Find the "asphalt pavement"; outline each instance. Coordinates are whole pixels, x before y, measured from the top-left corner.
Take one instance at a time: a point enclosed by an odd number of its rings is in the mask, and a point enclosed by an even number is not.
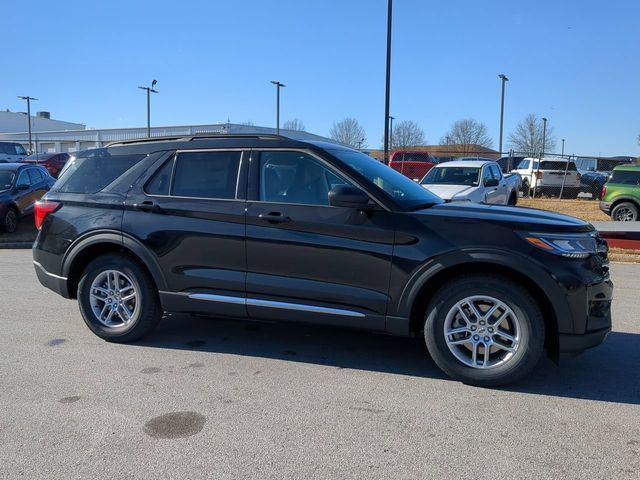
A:
[[[147,340],[130,345],[109,344],[94,336],[84,325],[75,301],[65,300],[40,286],[34,274],[30,250],[0,250],[0,478],[142,478],[374,479],[425,478],[640,479],[640,265],[612,264],[612,276],[615,283],[614,330],[603,345],[557,366],[544,358],[528,380],[505,389],[478,389],[445,378],[417,340],[328,328],[169,316]]]

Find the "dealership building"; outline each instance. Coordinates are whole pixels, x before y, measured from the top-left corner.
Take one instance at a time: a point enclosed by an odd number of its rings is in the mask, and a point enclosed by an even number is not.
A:
[[[74,152],[91,148],[102,147],[110,143],[147,137],[147,127],[133,128],[95,129],[87,129],[84,124],[74,123],[51,119],[49,112],[39,112],[31,117],[32,133],[32,140],[34,151],[39,153],[62,152]],[[244,133],[259,134],[276,134],[275,128],[236,124],[227,122],[201,125],[188,125],[151,127],[151,137],[178,136],[186,136],[209,133],[230,134],[240,134]],[[20,143],[29,151],[29,142],[26,113],[8,111],[0,111],[0,141],[10,141]],[[304,132],[280,130],[291,138],[310,139],[329,141],[329,139]]]

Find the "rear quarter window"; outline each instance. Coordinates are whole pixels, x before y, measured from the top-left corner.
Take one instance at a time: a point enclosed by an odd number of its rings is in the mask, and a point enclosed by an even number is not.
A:
[[[69,161],[55,185],[55,191],[66,193],[94,193],[99,192],[148,155],[144,154],[112,155],[105,149],[85,151],[76,158]]]

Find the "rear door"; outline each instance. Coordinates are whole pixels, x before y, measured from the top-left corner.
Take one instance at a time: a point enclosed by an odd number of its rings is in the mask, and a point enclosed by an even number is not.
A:
[[[329,206],[328,191],[338,184],[353,184],[350,180],[312,152],[289,150],[263,150],[252,154],[247,212],[247,309],[251,317],[356,326],[384,330],[394,233],[393,214],[372,201],[371,210],[364,212],[356,209]]]
[[[33,190],[28,169],[22,169],[19,173],[16,182],[16,191],[15,202],[22,216],[31,212],[34,201],[33,196]]]
[[[38,200],[48,191],[47,175],[39,168],[30,168],[28,170],[31,182],[31,191],[32,189],[31,202],[32,202],[29,208],[29,211],[32,211],[35,203]]]
[[[178,151],[165,161],[144,184],[134,187],[127,197],[122,231],[134,236],[153,253],[165,277],[169,291],[161,292],[163,304],[168,310],[200,312],[217,315],[246,316],[246,308],[244,304],[246,267],[245,233],[246,163],[250,152],[239,149],[193,150]]]

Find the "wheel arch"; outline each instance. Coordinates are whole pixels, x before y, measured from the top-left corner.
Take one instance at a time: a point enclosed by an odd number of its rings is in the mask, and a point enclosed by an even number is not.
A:
[[[633,203],[640,212],[640,201],[637,199],[633,197],[623,196],[625,197],[618,197],[614,200],[613,200],[611,204],[610,211],[614,211],[612,210],[618,205],[622,203]]]
[[[67,278],[67,287],[70,298],[76,298],[77,287],[82,273],[90,261],[100,255],[111,253],[120,253],[126,255],[134,260],[150,274],[158,290],[166,290],[166,282],[163,274],[156,260],[148,250],[137,240],[114,231],[96,233],[78,240],[68,251],[63,261],[62,275]]]

